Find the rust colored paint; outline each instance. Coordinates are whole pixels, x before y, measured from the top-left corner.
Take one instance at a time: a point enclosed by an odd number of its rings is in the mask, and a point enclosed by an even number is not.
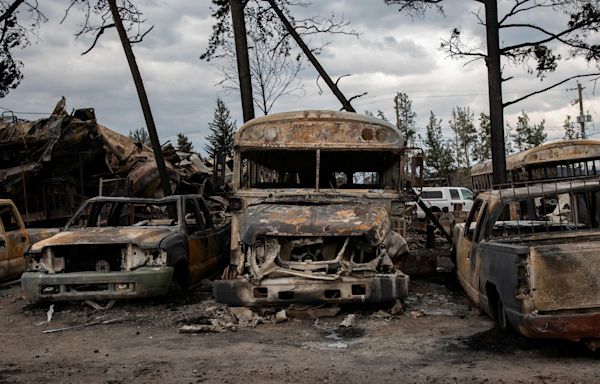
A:
[[[597,241],[587,242],[583,238],[584,242],[568,242],[563,244],[545,245],[533,245],[530,252],[531,288],[535,308],[540,311],[546,311],[576,309],[600,307],[600,254]]]
[[[30,244],[30,239],[19,213],[12,201],[4,199],[0,201],[0,207],[11,212],[13,216],[17,221],[18,229],[10,231],[6,231],[6,226],[0,217],[0,239],[4,243],[0,250],[0,281],[16,278],[23,272],[24,264],[24,253]]]
[[[535,203],[548,196],[596,196],[600,191],[600,178],[588,178],[546,183],[534,183],[518,188],[499,189],[482,193],[477,197],[475,206],[483,200],[482,208],[477,215],[469,235],[465,229],[469,222],[456,229],[454,236],[457,264],[457,276],[470,299],[481,309],[497,320],[503,315],[523,335],[536,338],[557,338],[569,340],[590,342],[594,346],[594,340],[600,340],[600,239],[600,227],[587,225],[570,227],[560,221],[558,226],[550,219],[537,221],[515,217],[519,213],[516,208]],[[510,217],[502,217],[501,210],[508,204]],[[528,226],[536,223],[540,227],[532,234]],[[509,225],[520,226],[520,233]],[[586,214],[594,218],[595,212],[591,211]],[[494,234],[498,224],[502,230]],[[564,225],[563,231],[556,230]]]
[[[403,138],[396,128],[383,120],[354,113],[327,111],[300,111],[274,114],[254,119],[241,126],[235,136],[235,146],[246,148],[352,148],[377,149],[398,149],[404,146]]]

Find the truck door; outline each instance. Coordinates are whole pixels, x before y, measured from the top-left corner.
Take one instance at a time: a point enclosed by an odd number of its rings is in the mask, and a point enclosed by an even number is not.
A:
[[[479,257],[478,240],[483,232],[482,220],[487,211],[487,204],[483,199],[479,198],[475,202],[473,207],[466,221],[463,233],[458,241],[456,254],[457,258],[457,275],[461,284],[467,294],[475,304],[479,305],[479,292],[478,288],[479,274],[479,266],[480,262]]]
[[[24,264],[24,253],[29,244],[28,236],[19,217],[11,205],[0,206],[0,221],[2,224],[2,229],[0,232],[0,279],[7,279],[17,277],[23,272]]]
[[[185,221],[188,233],[189,267],[192,284],[199,282],[203,278],[208,277],[211,273],[216,272],[218,265],[218,250],[215,249],[215,232],[210,219],[201,208],[198,204],[198,200],[191,198],[185,199]]]

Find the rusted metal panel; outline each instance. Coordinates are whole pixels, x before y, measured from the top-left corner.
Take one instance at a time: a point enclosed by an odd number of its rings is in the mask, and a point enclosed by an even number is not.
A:
[[[599,326],[600,320],[600,306],[592,312],[574,312],[563,311],[563,313],[526,315],[517,320],[517,328],[520,333],[528,337],[536,338],[563,339],[573,341],[593,341],[597,342],[600,338]]]
[[[57,233],[58,229],[36,229],[29,231],[26,229],[20,214],[13,202],[7,199],[0,199],[0,281],[17,278],[23,273],[24,267],[24,254],[32,242],[39,239],[43,239]]]
[[[352,148],[375,149],[401,149],[404,145],[404,139],[396,128],[383,120],[354,113],[327,111],[299,111],[273,114],[251,120],[238,129],[234,143],[236,147],[253,148],[269,147],[294,148]]]
[[[569,241],[563,244],[545,245],[531,245],[529,261],[531,274],[530,278],[531,290],[535,308],[539,311],[545,311],[590,308],[600,307],[600,242],[597,238],[592,241],[585,238],[580,238],[573,242]]]
[[[257,234],[268,235],[293,236],[311,235],[316,236],[347,236],[368,235],[375,244],[382,241],[391,225],[387,209],[382,205],[350,203],[311,205],[289,205],[282,202],[278,204],[262,204],[249,207],[246,211],[246,216],[242,219],[246,227],[242,240],[250,244]]]
[[[286,277],[266,279],[258,285],[253,284],[246,280],[217,280],[213,286],[214,294],[217,301],[239,306],[253,306],[269,304],[290,302],[299,303],[374,303],[389,302],[408,294],[408,287],[409,277],[400,272],[393,274],[378,274],[372,277],[360,278],[349,276],[340,277],[334,281],[309,280],[297,277]]]
[[[584,161],[589,158],[595,158],[600,157],[600,140],[588,139],[578,139],[576,140],[559,140],[545,143],[541,145],[506,157],[507,171],[526,166],[545,163],[561,162],[567,160],[575,160]],[[491,163],[491,159],[486,161],[476,164],[471,168],[471,176],[475,176],[492,172]]]

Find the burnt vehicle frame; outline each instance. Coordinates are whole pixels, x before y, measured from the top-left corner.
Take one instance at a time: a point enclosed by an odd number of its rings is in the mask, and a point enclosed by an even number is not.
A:
[[[159,199],[112,197],[98,197],[88,200],[69,221],[62,233],[32,245],[26,256],[24,273],[21,280],[23,289],[28,299],[34,303],[48,301],[113,299],[158,296],[166,294],[175,282],[182,289],[198,282],[203,278],[217,274],[225,261],[229,243],[229,218],[224,212],[227,206],[223,201],[205,199],[199,195],[174,195]]]
[[[561,339],[586,342],[590,348],[595,349],[600,339],[600,209],[600,177],[584,177],[533,183],[524,183],[518,186],[500,188],[479,194],[465,224],[455,226],[454,241],[458,280],[474,304],[497,321],[502,328],[513,328],[526,337]]]
[[[251,120],[237,130],[234,141],[234,160],[233,193],[230,199],[232,224],[230,265],[226,269],[221,280],[215,281],[214,292],[217,300],[232,305],[254,305],[296,302],[308,303],[387,302],[406,296],[408,288],[408,277],[400,270],[406,259],[408,248],[405,240],[400,234],[405,206],[403,159],[406,155],[404,139],[396,128],[382,120],[354,113],[325,111],[297,111],[270,115]]]

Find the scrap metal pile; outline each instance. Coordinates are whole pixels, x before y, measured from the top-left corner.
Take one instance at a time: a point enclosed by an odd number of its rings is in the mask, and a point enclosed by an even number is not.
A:
[[[29,225],[40,225],[53,226],[62,225],[87,198],[99,195],[121,195],[141,197],[162,197],[160,181],[152,150],[147,146],[97,123],[93,109],[79,109],[70,114],[65,111],[65,102],[63,98],[49,117],[33,121],[0,121],[0,195],[12,199],[16,203]],[[212,182],[212,170],[197,153],[176,152],[172,145],[168,144],[162,148],[165,153],[167,170],[173,190],[177,193],[203,193],[207,184]]]

